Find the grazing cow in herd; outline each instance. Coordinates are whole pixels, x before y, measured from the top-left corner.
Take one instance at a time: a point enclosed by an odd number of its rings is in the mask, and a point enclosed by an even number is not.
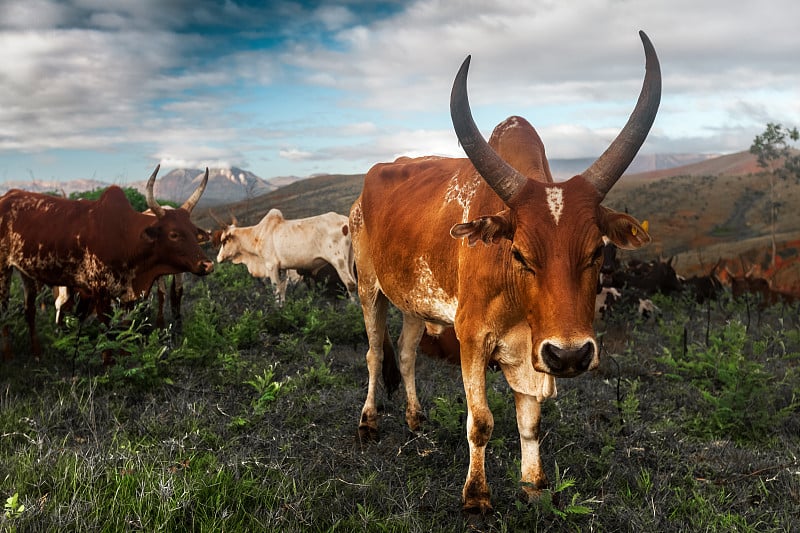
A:
[[[716,300],[722,289],[722,283],[716,273],[721,261],[720,259],[707,275],[697,276],[693,276],[683,281],[684,287],[688,289],[695,297],[696,302],[701,304],[709,300]]]
[[[168,296],[173,319],[176,323],[181,321],[181,302],[183,294],[183,273],[166,276],[161,276],[156,279],[157,306],[156,327],[163,329],[166,325],[164,309]],[[74,305],[74,296],[67,287],[54,287],[55,322],[60,325],[63,317],[62,309],[69,311]],[[198,198],[202,195],[208,180],[208,170],[199,185],[196,193]],[[78,309],[78,316],[84,318],[94,310],[85,304],[82,309]],[[202,244],[209,241],[210,234],[204,231],[198,235],[198,243]],[[151,207],[141,213],[151,216],[157,216]],[[161,209],[172,210],[173,206],[165,205]],[[171,278],[171,283],[168,284],[167,277]]]
[[[647,297],[657,293],[668,295],[679,292],[683,289],[682,283],[672,264],[674,257],[667,260],[659,259],[646,262],[634,260],[629,262],[626,268],[616,274],[614,279],[621,282],[621,287]]]
[[[793,294],[774,289],[770,281],[753,273],[754,269],[752,267],[749,271],[742,275],[735,275],[729,271],[727,271],[731,286],[731,291],[734,299],[739,299],[749,295],[755,298],[760,308],[764,308],[781,303],[794,303],[798,298]]]
[[[17,269],[21,273],[25,295],[25,314],[29,328],[33,356],[38,359],[41,350],[35,331],[35,296],[39,285],[64,286],[78,292],[89,303],[86,308],[95,312],[105,321],[113,301],[130,303],[148,294],[154,281],[160,276],[184,272],[205,275],[212,271],[213,263],[204,254],[198,243],[207,233],[190,222],[190,213],[200,197],[207,181],[207,172],[203,182],[180,209],[165,210],[153,198],[153,187],[159,166],[148,179],[145,199],[156,216],[148,216],[133,209],[121,188],[111,185],[97,201],[72,200],[13,189],[0,198],[0,305],[4,311],[7,307],[12,270]],[[9,332],[7,326],[3,331],[5,355],[11,357]]]
[[[358,287],[369,344],[366,359],[369,372],[368,393],[360,416],[359,435],[364,440],[378,437],[377,383],[383,365],[398,364],[384,356],[383,345],[389,301],[399,308],[404,320],[399,342],[399,365],[406,393],[406,421],[411,430],[417,430],[424,417],[415,389],[415,349],[428,324],[454,327],[460,347],[460,361],[466,396],[469,467],[462,495],[464,510],[482,512],[492,510],[484,465],[486,447],[493,431],[493,417],[487,402],[485,370],[493,362],[499,365],[514,393],[521,444],[521,486],[527,499],[537,498],[547,483],[539,452],[540,403],[556,394],[555,377],[572,377],[599,366],[598,348],[593,327],[595,297],[605,238],[623,249],[635,249],[651,241],[648,233],[635,218],[600,205],[637,153],[655,118],[661,91],[660,71],[655,51],[645,33],[641,33],[646,59],[646,73],[639,99],[628,121],[611,145],[584,173],[559,184],[553,181],[539,135],[525,119],[511,116],[497,126],[487,144],[471,117],[466,88],[469,56],[457,74],[451,96],[451,114],[457,138],[469,158],[405,157],[370,168],[361,194],[351,208],[350,219],[359,282]]]
[[[303,219],[286,220],[278,209],[271,209],[257,225],[248,227],[230,226],[219,234],[220,247],[217,262],[230,261],[236,264],[244,263],[252,276],[269,278],[275,287],[278,302],[284,302],[287,282],[286,276],[281,276],[281,271],[302,269],[314,272],[329,264],[333,266],[349,293],[355,292],[356,286],[351,238],[347,217],[332,212]]]

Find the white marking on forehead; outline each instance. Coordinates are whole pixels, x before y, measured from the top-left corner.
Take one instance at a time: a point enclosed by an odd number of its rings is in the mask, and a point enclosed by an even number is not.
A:
[[[457,298],[448,295],[438,284],[430,267],[423,257],[418,257],[415,261],[415,271],[416,283],[409,296],[415,311],[433,319],[450,324],[454,323],[458,302]]]
[[[469,219],[469,209],[478,187],[481,179],[477,174],[473,174],[467,181],[463,182],[459,180],[459,174],[457,173],[451,177],[444,199],[445,203],[456,202],[460,205],[463,211],[462,218],[462,222],[467,222]]]
[[[546,187],[547,203],[551,214],[554,219],[556,225],[558,225],[564,207],[563,190],[559,187]]]

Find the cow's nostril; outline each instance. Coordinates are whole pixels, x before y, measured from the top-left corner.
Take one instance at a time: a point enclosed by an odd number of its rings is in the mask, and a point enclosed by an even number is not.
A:
[[[553,374],[574,375],[588,370],[594,357],[594,346],[592,342],[587,342],[577,349],[569,348],[562,348],[554,344],[548,342],[543,345],[541,352],[543,361]]]

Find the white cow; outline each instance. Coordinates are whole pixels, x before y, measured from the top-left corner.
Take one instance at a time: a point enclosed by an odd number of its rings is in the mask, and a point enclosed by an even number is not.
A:
[[[257,225],[246,227],[228,226],[219,237],[221,245],[217,258],[217,262],[230,261],[236,264],[245,264],[252,276],[271,279],[279,302],[284,302],[288,276],[281,276],[281,271],[302,269],[314,272],[329,263],[335,268],[339,277],[351,295],[356,289],[352,244],[348,224],[348,217],[332,212],[303,219],[287,220],[278,209],[271,209]]]

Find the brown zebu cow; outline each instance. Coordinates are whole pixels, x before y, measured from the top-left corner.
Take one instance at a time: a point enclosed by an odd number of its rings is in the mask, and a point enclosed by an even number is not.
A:
[[[181,302],[183,294],[183,273],[169,275],[171,282],[168,287],[166,276],[160,276],[155,281],[157,297],[157,308],[156,327],[164,329],[166,325],[164,310],[165,303],[168,295],[174,323],[181,323]],[[55,322],[61,326],[63,315],[62,310],[71,311],[74,305],[74,296],[68,287],[53,287],[55,310]],[[194,194],[199,199],[205,189],[208,179],[208,168],[205,174]],[[84,302],[83,309],[78,310],[78,316],[84,318],[93,311],[92,306]],[[204,231],[198,235],[198,243],[203,244],[209,241],[211,237],[209,232]],[[151,216],[156,216],[151,207],[141,213]],[[165,205],[160,207],[164,210],[172,210],[173,206]],[[187,211],[191,212],[196,202],[193,202]],[[85,295],[80,299],[85,299],[89,297]],[[189,205],[189,200],[182,207]]]
[[[425,157],[375,165],[367,174],[362,192],[351,209],[350,218],[359,281],[358,286],[369,342],[366,358],[369,371],[368,393],[360,416],[359,433],[364,440],[378,437],[377,382],[384,360],[383,345],[388,302],[395,304],[404,316],[399,345],[399,361],[407,398],[406,421],[416,431],[424,417],[415,390],[415,349],[427,323],[454,327],[460,346],[462,374],[468,411],[466,428],[471,460],[461,498],[466,511],[491,511],[490,493],[484,470],[485,450],[493,429],[493,418],[486,401],[485,371],[490,362],[498,363],[514,393],[521,444],[521,482],[526,498],[536,498],[547,482],[539,454],[540,402],[556,394],[555,377],[572,377],[598,366],[598,351],[593,329],[594,305],[604,237],[625,250],[640,247],[651,240],[647,232],[633,217],[607,209],[599,204],[636,155],[656,115],[661,89],[659,63],[649,39],[641,32],[646,58],[646,73],[639,100],[625,127],[603,155],[582,174],[562,183],[553,183],[540,138],[528,121],[514,116],[497,126],[487,144],[471,117],[466,90],[468,56],[456,77],[451,96],[451,113],[456,134],[469,159]]]
[[[25,312],[30,334],[33,356],[38,359],[41,350],[35,331],[35,300],[37,284],[71,287],[91,302],[87,307],[87,312],[95,311],[101,319],[105,319],[114,300],[128,303],[148,294],[155,279],[163,275],[184,272],[205,275],[212,271],[213,265],[200,248],[198,240],[207,233],[190,222],[189,215],[202,193],[207,178],[180,209],[164,210],[153,198],[153,186],[159,166],[148,179],[146,200],[156,217],[134,211],[121,188],[112,185],[95,201],[77,201],[18,190],[10,191],[0,199],[0,307],[6,310],[12,270],[16,268],[21,273],[25,292]],[[8,327],[3,329],[6,357],[11,356]]]

